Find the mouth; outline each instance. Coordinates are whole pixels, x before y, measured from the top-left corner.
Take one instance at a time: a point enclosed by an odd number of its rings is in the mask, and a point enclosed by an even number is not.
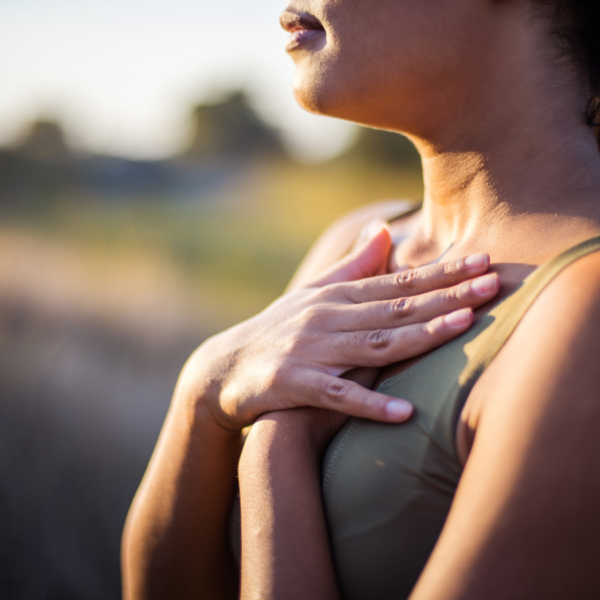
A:
[[[283,28],[291,34],[285,50],[290,51],[296,49],[321,36],[325,33],[325,29],[319,20],[309,13],[303,12],[297,12],[289,6],[282,14],[280,18],[280,23]]]

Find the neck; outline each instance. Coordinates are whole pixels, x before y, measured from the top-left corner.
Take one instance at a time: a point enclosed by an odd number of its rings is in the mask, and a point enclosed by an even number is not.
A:
[[[485,234],[486,238],[510,239],[510,233],[523,226],[562,227],[565,223],[586,222],[600,226],[600,155],[594,133],[585,123],[583,116],[588,99],[576,74],[566,73],[563,81],[556,83],[556,67],[544,73],[539,59],[526,47],[516,51],[503,53],[506,65],[497,60],[497,68],[485,70],[487,81],[477,80],[460,101],[445,107],[445,113],[434,126],[411,137],[423,159],[425,193],[420,238],[430,246],[432,252],[445,250],[450,244],[464,246]]]
[[[501,121],[492,119],[494,126],[484,127],[486,139],[477,139],[477,129],[468,134],[468,126],[460,127],[455,139],[447,142],[414,140],[423,158],[425,191],[421,234],[441,251],[450,245],[468,241],[482,232],[510,229],[515,220],[524,218],[541,220],[599,219],[600,215],[596,205],[600,206],[600,156],[593,132],[583,123],[564,120],[547,121],[541,124],[527,119],[520,123],[513,121],[511,127],[500,127]]]
[[[500,298],[511,292],[534,268],[582,241],[600,235],[600,155],[594,134],[585,124],[575,123],[563,129],[562,125],[527,134],[525,128],[514,137],[507,135],[479,148],[464,143],[465,135],[456,145],[425,144],[417,141],[423,158],[425,189],[423,209],[414,231],[396,251],[394,263],[420,265],[454,259],[479,252],[487,252],[502,282]]]

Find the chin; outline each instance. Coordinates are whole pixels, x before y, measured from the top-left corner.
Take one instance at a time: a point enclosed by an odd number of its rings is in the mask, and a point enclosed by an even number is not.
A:
[[[294,96],[299,105],[305,110],[314,114],[332,116],[337,116],[331,112],[335,107],[331,106],[331,102],[326,102],[326,95],[325,86],[321,83],[316,82],[307,78],[302,78],[297,75],[294,81]]]
[[[305,110],[315,114],[339,117],[338,111],[341,98],[339,92],[339,71],[328,56],[323,56],[321,52],[319,56],[306,54],[294,57],[296,68],[293,84],[294,96],[299,105]]]
[[[364,110],[360,111],[355,109],[362,104],[366,108],[370,103],[360,98],[355,82],[350,85],[344,85],[344,80],[351,82],[352,78],[348,79],[339,76],[335,69],[328,69],[326,65],[321,64],[316,68],[298,68],[294,80],[294,96],[299,105],[305,110],[315,114],[353,121],[361,122],[366,115],[360,113],[369,112]]]

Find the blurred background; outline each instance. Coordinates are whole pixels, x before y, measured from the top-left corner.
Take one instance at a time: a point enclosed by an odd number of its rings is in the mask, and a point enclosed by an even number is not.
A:
[[[286,35],[277,24],[285,3],[278,0],[103,0],[2,0],[0,10],[0,599],[116,599],[120,597],[119,542],[125,515],[156,440],[179,371],[189,353],[208,336],[258,312],[281,293],[307,249],[329,222],[364,203],[394,198],[419,198],[422,192],[420,162],[405,138],[303,113],[294,102],[291,89],[294,66],[283,50]]]

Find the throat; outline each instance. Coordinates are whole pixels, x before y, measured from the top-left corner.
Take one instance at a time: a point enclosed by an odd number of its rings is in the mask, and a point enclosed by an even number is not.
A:
[[[449,260],[456,257],[457,248],[455,242],[451,242],[442,248],[435,241],[428,239],[416,228],[402,228],[402,230],[396,232],[392,230],[393,251],[390,256],[389,270],[392,272],[402,268],[410,267],[413,268],[436,264]]]
[[[454,242],[451,242],[447,248],[434,260],[426,264],[437,264],[441,262],[454,246]],[[426,265],[421,265],[424,266]]]

